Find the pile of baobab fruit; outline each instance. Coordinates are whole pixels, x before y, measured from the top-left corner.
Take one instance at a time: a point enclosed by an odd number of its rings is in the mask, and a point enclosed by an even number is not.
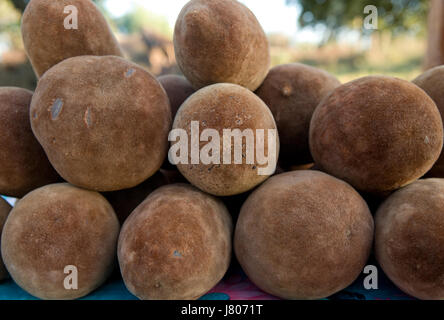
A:
[[[335,77],[321,70],[300,64],[281,65],[271,69],[267,39],[255,16],[236,0],[192,0],[181,10],[174,32],[175,57],[185,77],[170,75],[157,79],[142,68],[122,57],[122,52],[103,16],[90,0],[30,0],[22,19],[22,33],[27,54],[39,79],[35,92],[9,87],[0,88],[0,194],[20,198],[12,210],[6,202],[0,202],[2,280],[9,275],[19,286],[36,297],[47,299],[71,299],[83,296],[101,286],[116,266],[116,258],[127,289],[141,299],[195,299],[205,294],[223,278],[234,256],[251,281],[269,294],[288,299],[313,299],[327,297],[347,287],[360,275],[372,252],[388,277],[404,292],[422,299],[444,299],[444,191],[443,124],[439,109],[444,112],[444,67],[433,68],[411,82],[385,76],[370,76],[341,85]],[[191,122],[220,133],[226,129],[277,130],[274,140],[263,139],[265,152],[274,143],[280,156],[275,175],[259,175],[256,169],[263,166],[255,157],[253,163],[206,163],[190,161],[173,166],[167,160],[170,130],[182,129],[191,137]],[[65,28],[65,6],[75,6],[78,12],[78,29]],[[75,268],[78,279],[75,288],[66,286],[66,267]],[[199,140],[198,147],[204,147],[209,141]],[[243,142],[242,155],[248,150]]]

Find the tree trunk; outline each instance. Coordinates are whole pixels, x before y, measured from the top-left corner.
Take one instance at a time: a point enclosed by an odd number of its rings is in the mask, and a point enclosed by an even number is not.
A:
[[[431,0],[430,5],[430,9],[428,21],[428,46],[426,55],[424,63],[424,69],[429,69],[439,65],[444,65],[444,0]]]

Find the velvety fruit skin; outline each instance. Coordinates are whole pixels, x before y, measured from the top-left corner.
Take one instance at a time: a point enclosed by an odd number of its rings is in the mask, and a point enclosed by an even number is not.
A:
[[[164,75],[157,78],[159,82],[165,90],[169,99],[172,113],[172,117],[174,120],[177,111],[186,99],[194,93],[195,91],[189,82],[185,77],[178,75]]]
[[[177,63],[186,77],[196,90],[215,83],[234,83],[245,87],[253,91],[257,89],[266,77],[270,64],[270,58],[268,41],[262,28],[254,15],[247,7],[235,0],[191,0],[181,11],[177,20],[174,33],[174,44]]]
[[[21,28],[25,49],[37,76],[40,77],[50,68],[60,62],[68,58],[77,56],[90,55],[104,56],[108,55],[123,56],[122,52],[104,17],[92,1],[88,0],[31,0],[24,11]],[[77,29],[65,29],[65,22],[72,25],[73,21],[69,16],[72,12],[68,6],[74,6],[77,10]]]
[[[444,276],[444,179],[427,179],[417,181],[406,187],[396,192],[387,199],[377,211],[376,218],[375,252],[377,260],[387,276],[403,291],[419,299],[434,300],[444,300],[444,284],[442,280]]]
[[[242,132],[247,129],[252,130],[255,140],[251,150],[256,155],[257,129],[264,129],[264,154],[268,155],[268,129],[276,129],[276,125],[272,114],[267,106],[255,95],[250,91],[240,86],[232,84],[216,84],[199,90],[188,99],[179,110],[173,124],[173,129],[182,129],[187,132],[189,149],[187,164],[180,163],[176,166],[186,179],[192,184],[205,192],[218,196],[228,196],[235,195],[249,191],[267,179],[270,175],[259,175],[258,168],[265,168],[267,165],[259,165],[257,157],[255,156],[252,164],[247,163],[248,158],[242,158],[242,164],[234,164],[235,139],[231,139],[231,165],[224,162],[223,156],[224,150],[223,135],[224,129],[231,130],[238,129]],[[192,164],[191,153],[191,126],[193,121],[198,121],[200,135],[206,129],[215,129],[220,135],[220,164],[204,164],[201,158],[198,164]],[[276,160],[279,154],[279,140],[276,133]],[[243,138],[242,154],[246,155],[246,139]],[[203,149],[209,142],[201,141],[199,147],[199,151]],[[176,145],[176,141],[172,141],[172,145]],[[274,150],[270,146],[270,153]]]
[[[129,291],[141,299],[181,300],[196,299],[205,294],[222,279],[230,264],[231,252],[232,223],[230,215],[221,201],[198,190],[190,185],[182,184],[177,184],[162,187],[151,194],[130,216],[125,223],[119,238],[118,255],[121,272],[126,286]]]
[[[159,82],[165,90],[168,96],[170,102],[172,117],[174,119],[178,110],[185,100],[195,92],[194,88],[193,88],[189,82],[185,77],[177,75],[165,75],[157,78]],[[163,169],[172,170],[177,170],[177,168],[168,161],[168,158],[166,158],[162,166]]]
[[[82,56],[68,59],[53,67],[40,79],[31,104],[31,121],[33,132],[45,150],[52,164],[64,179],[74,185],[95,191],[114,191],[133,187],[141,183],[158,171],[167,154],[168,142],[168,134],[171,127],[171,113],[168,99],[164,90],[152,75],[137,65],[120,58],[111,56],[104,57]]]
[[[340,85],[340,82],[332,75],[322,70],[309,66],[297,63],[280,65],[271,69],[263,84],[259,88],[256,93],[267,105],[272,112],[275,118],[279,132],[281,147],[279,163],[285,167],[308,164],[313,162],[309,147],[309,129],[312,116],[315,109],[323,98]]]
[[[316,109],[313,116],[310,129],[310,148],[315,161],[319,165],[328,173],[346,181],[359,190],[374,193],[380,193],[395,190],[416,180],[425,174],[433,165],[440,155],[443,142],[443,126],[440,114],[433,100],[422,90],[410,82],[385,76],[369,76],[347,83],[334,90],[331,95],[324,99]]]
[[[4,224],[8,215],[12,208],[11,207],[8,202],[1,197],[0,198],[0,236],[1,236]],[[0,281],[2,281],[8,278],[8,273],[4,265],[3,261],[0,256]],[[1,245],[1,240],[0,243]]]
[[[251,281],[267,293],[286,299],[317,299],[329,296],[345,288],[353,282],[363,270],[371,250],[373,238],[373,219],[365,202],[350,185],[326,174],[316,171],[294,171],[272,177],[252,193],[243,206],[235,229],[234,247],[236,255],[243,269]]]
[[[444,66],[438,66],[427,71],[421,75],[412,82],[421,88],[433,99],[437,106],[440,112],[441,118],[444,113]],[[432,168],[427,174],[428,177],[444,178],[444,156],[442,152],[439,158]]]
[[[126,219],[138,205],[139,205],[146,199],[148,195],[160,187],[166,185],[170,183],[170,179],[166,173],[161,170],[141,184],[133,188],[110,192],[107,192],[103,194],[110,203],[115,211],[120,223],[123,224]]]
[[[29,110],[33,93],[25,89],[12,87],[0,87],[0,194],[20,198],[30,191],[47,184],[57,182],[61,179],[51,165],[44,151],[32,133],[29,116]]]
[[[111,205],[99,193],[82,189],[66,184],[53,184],[35,190],[18,201],[9,215],[3,230],[1,242],[1,252],[6,267],[13,280],[22,288],[29,293],[39,298],[46,299],[74,299],[87,295],[101,285],[112,271],[115,262],[116,248],[119,231],[119,224]],[[64,273],[66,266],[73,266],[77,267],[78,285],[78,290],[70,290],[65,288],[65,278],[73,272]]]

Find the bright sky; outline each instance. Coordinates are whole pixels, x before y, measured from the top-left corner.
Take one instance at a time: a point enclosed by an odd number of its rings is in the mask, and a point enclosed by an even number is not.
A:
[[[274,33],[276,32],[285,34],[301,42],[318,42],[320,39],[320,35],[308,30],[298,30],[297,20],[299,16],[300,9],[295,6],[285,6],[286,0],[239,0],[243,3],[254,13],[262,25],[266,33]],[[119,16],[125,13],[135,6],[142,6],[153,13],[166,17],[171,27],[173,28],[177,17],[181,10],[188,0],[128,0],[124,1],[120,0],[107,0],[107,7],[112,15]]]

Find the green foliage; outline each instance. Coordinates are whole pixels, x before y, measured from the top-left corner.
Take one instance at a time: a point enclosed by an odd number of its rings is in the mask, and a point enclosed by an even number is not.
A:
[[[378,9],[378,29],[382,31],[388,31],[394,34],[404,33],[417,34],[425,29],[429,4],[429,0],[374,0],[370,1],[366,0],[287,0],[288,4],[301,5],[302,11],[299,20],[301,27],[314,26],[320,24],[324,24],[333,37],[345,27],[349,28],[362,27],[365,16],[364,9],[367,5],[375,5]]]
[[[132,11],[126,14],[121,17],[114,19],[116,25],[121,32],[129,34],[136,33],[144,29],[147,29],[163,35],[169,37],[172,35],[172,31],[166,18],[154,14],[148,11],[142,7],[135,7]]]

